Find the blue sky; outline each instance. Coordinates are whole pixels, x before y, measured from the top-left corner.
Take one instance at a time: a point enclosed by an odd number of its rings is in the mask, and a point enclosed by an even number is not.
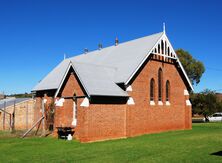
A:
[[[171,42],[175,49],[182,48],[188,51],[197,59],[205,63],[206,71],[199,85],[194,87],[196,92],[208,88],[222,92],[222,40],[222,2],[219,0],[200,0],[185,1],[175,0],[162,0],[156,1],[150,0],[122,1],[118,0],[106,1],[100,1],[96,0],[92,1],[56,0],[49,1],[45,0],[0,0],[0,58],[1,62],[0,67],[0,92],[3,91],[8,94],[15,93],[30,92],[37,82],[40,80],[58,64],[63,58],[64,52],[69,57],[82,53],[84,48],[91,50],[95,50],[100,42],[105,46],[113,45],[116,36],[118,36],[120,42],[131,40],[154,33],[162,31],[162,23],[166,22],[166,32]]]

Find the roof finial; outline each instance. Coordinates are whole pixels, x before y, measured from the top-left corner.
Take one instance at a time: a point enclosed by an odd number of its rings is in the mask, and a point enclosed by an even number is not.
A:
[[[115,41],[115,46],[118,46],[119,42],[117,35]]]
[[[66,54],[64,52],[64,61],[66,58]]]
[[[163,32],[166,33],[165,28],[165,22],[163,22]]]

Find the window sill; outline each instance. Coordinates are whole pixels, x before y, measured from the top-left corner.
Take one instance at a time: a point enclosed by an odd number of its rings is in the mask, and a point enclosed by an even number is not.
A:
[[[170,106],[171,105],[169,101],[166,101],[166,106]]]
[[[162,101],[158,101],[158,105],[163,105],[163,102]]]
[[[154,106],[155,104],[155,102],[154,101],[150,101],[150,105]]]

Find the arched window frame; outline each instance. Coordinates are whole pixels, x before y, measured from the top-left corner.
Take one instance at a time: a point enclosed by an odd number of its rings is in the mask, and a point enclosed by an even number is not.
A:
[[[168,79],[166,82],[166,101],[169,102],[170,100],[170,83]]]
[[[163,98],[162,93],[163,92],[162,89],[163,81],[162,83],[163,79],[163,73],[161,68],[159,68],[158,73],[158,101],[162,101],[162,96]]]
[[[155,80],[152,78],[150,81],[150,101],[154,101],[155,99]]]

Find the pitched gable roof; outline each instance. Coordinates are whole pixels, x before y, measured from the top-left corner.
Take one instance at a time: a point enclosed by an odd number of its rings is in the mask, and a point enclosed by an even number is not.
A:
[[[143,63],[151,53],[155,47],[160,41],[160,39],[164,37],[167,38],[164,32],[155,34],[120,44],[117,46],[112,46],[99,50],[97,50],[70,58],[63,61],[41,81],[33,90],[34,91],[44,90],[49,89],[57,89],[57,94],[59,90],[70,67],[72,66],[84,87],[85,91],[87,92],[88,96],[94,95],[113,96],[127,96],[127,93],[122,90],[117,84],[119,83],[123,83],[127,85],[129,81]],[[192,90],[192,86],[180,62],[179,63],[181,68]]]
[[[126,92],[121,89],[113,80],[113,76],[114,76],[116,70],[110,67],[94,65],[92,64],[88,64],[82,63],[72,62],[74,69],[78,74],[78,76],[84,86],[84,87],[89,95],[93,95],[108,96],[106,95],[113,96],[128,96]]]
[[[69,64],[70,61],[67,59],[63,61],[57,66],[44,78],[33,88],[33,91],[44,90],[46,90],[57,89],[62,81],[68,68]]]
[[[116,73],[114,78],[114,82],[117,83],[126,83],[126,82],[135,69],[142,61],[147,55],[152,48],[153,48],[155,44],[160,38],[163,34],[163,32],[159,33],[148,36],[130,41],[123,43],[121,43],[117,46],[113,46],[99,50],[94,51],[86,54],[70,58],[71,61],[75,62],[75,61],[83,63],[89,63],[101,65],[106,66],[111,66],[116,68]]]

